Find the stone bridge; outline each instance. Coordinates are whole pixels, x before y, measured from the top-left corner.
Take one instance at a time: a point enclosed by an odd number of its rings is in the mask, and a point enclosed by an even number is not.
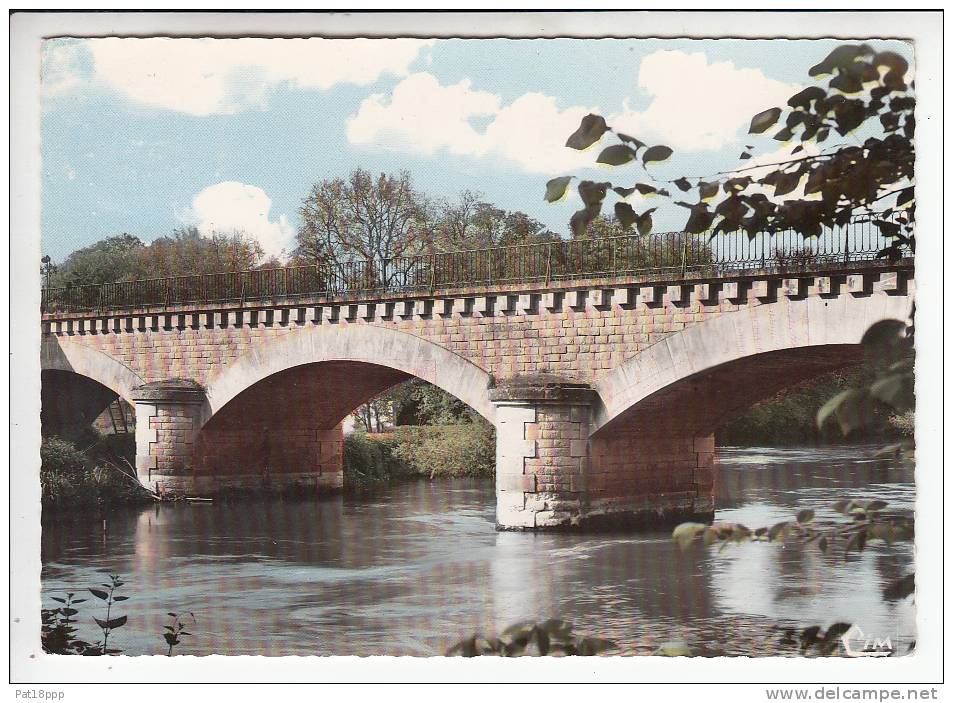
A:
[[[911,259],[890,263],[874,260],[827,264],[800,271],[761,268],[722,272],[715,276],[669,273],[422,290],[392,295],[274,297],[253,302],[191,303],[51,312],[42,315],[43,421],[52,427],[91,421],[116,395],[136,407],[136,468],[143,485],[176,494],[207,495],[230,486],[305,484],[326,492],[343,486],[343,421],[357,406],[407,379],[420,378],[461,399],[496,427],[497,526],[512,529],[624,524],[712,515],[715,480],[714,430],[751,404],[813,376],[858,363],[862,359],[861,338],[872,322],[910,317],[914,284]]]

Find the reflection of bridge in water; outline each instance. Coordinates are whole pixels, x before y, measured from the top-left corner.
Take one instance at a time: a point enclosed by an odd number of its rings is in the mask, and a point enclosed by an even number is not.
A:
[[[451,393],[495,425],[497,440],[497,523],[503,528],[535,528],[706,515],[713,511],[714,431],[732,415],[792,384],[861,361],[861,336],[874,321],[908,318],[914,289],[911,257],[887,263],[876,254],[888,244],[868,222],[806,241],[797,234],[700,236],[681,234],[549,242],[487,250],[431,254],[376,262],[225,273],[44,291],[42,359],[44,422],[48,432],[93,418],[117,395],[136,408],[137,469],[144,484],[175,493],[206,494],[230,486],[306,484],[326,491],[342,486],[342,420],[363,402],[408,379],[418,377]]]

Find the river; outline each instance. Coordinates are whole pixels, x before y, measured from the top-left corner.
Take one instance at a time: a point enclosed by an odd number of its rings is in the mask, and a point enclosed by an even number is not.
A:
[[[621,654],[649,654],[665,641],[683,641],[701,654],[765,655],[778,651],[779,626],[800,628],[842,621],[858,624],[866,634],[906,643],[915,638],[914,605],[883,600],[881,590],[913,569],[913,545],[872,543],[861,555],[822,555],[817,548],[758,543],[678,550],[669,530],[631,534],[538,534],[495,531],[492,481],[441,480],[399,484],[367,495],[311,500],[165,505],[113,512],[105,519],[90,515],[45,516],[42,541],[43,607],[56,607],[52,597],[72,590],[90,598],[78,607],[79,635],[99,640],[92,616],[104,617],[102,605],[85,588],[105,582],[103,571],[121,574],[125,584],[117,593],[129,596],[112,614],[128,614],[129,621],[108,640],[126,654],[162,654],[168,649],[161,636],[170,611],[195,613],[177,654],[350,655],[438,655],[472,632],[497,632],[519,620],[557,618],[570,621],[577,632],[616,640]],[[716,518],[756,527],[791,518],[802,507],[823,510],[837,499],[877,497],[912,515],[915,494],[912,469],[876,457],[874,447],[825,448],[721,448]]]

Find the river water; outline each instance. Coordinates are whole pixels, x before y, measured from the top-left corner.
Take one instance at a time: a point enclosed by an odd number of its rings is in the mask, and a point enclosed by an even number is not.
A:
[[[913,569],[913,545],[872,543],[861,555],[822,555],[817,548],[758,543],[678,550],[669,530],[631,534],[542,534],[499,532],[494,530],[494,489],[491,481],[442,480],[401,484],[368,495],[312,500],[166,505],[110,513],[104,533],[102,516],[69,515],[43,521],[43,607],[56,607],[50,597],[104,583],[103,570],[123,575],[126,600],[112,614],[129,614],[129,621],[108,640],[127,654],[161,654],[167,650],[161,635],[170,611],[195,613],[177,654],[349,655],[441,655],[455,642],[474,632],[493,633],[520,620],[558,618],[570,621],[577,632],[614,639],[621,654],[649,654],[665,641],[684,641],[697,652],[760,656],[778,651],[782,627],[826,626],[839,620],[858,624],[867,635],[908,643],[916,637],[912,601],[885,602],[881,589]],[[802,507],[824,508],[839,499],[878,497],[911,514],[915,495],[912,470],[875,456],[874,447],[830,448],[721,448],[716,518],[758,527],[790,518]],[[79,634],[98,642],[92,615],[103,617],[101,602],[91,597],[79,607]]]

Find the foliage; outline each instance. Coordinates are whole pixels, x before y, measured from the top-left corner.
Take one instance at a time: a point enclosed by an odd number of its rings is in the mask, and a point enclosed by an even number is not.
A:
[[[753,529],[739,523],[716,523],[712,525],[689,522],[678,525],[673,532],[673,539],[684,550],[699,541],[707,546],[719,543],[722,549],[731,544],[751,541],[787,543],[814,544],[822,553],[831,554],[842,550],[845,560],[851,551],[862,552],[870,540],[880,540],[890,544],[897,541],[911,541],[914,536],[914,520],[885,511],[889,504],[881,500],[839,500],[830,507],[843,518],[825,521],[816,520],[814,509],[801,509],[793,520],[779,522],[772,526]]]
[[[52,654],[76,654],[81,655],[100,654],[100,649],[83,640],[79,639],[75,636],[77,629],[74,624],[73,616],[79,614],[75,607],[88,599],[75,597],[75,593],[70,592],[65,594],[65,598],[53,596],[52,599],[62,605],[56,609],[41,609],[41,644],[43,651]]]
[[[835,421],[845,436],[870,424],[872,409],[878,406],[885,407],[897,415],[913,411],[915,402],[914,392],[913,329],[901,321],[885,320],[872,325],[863,336],[862,343],[871,357],[879,359],[887,368],[868,383],[839,392],[818,410],[817,423],[819,427]]]
[[[181,621],[184,616],[170,611],[167,615],[172,619],[170,624],[164,626],[165,631],[163,637],[168,646],[168,656],[173,656],[173,647],[179,645],[183,636],[191,636],[191,634],[185,630],[185,624]],[[186,613],[190,618],[193,625],[195,622],[195,618],[193,613]]]
[[[86,450],[81,450],[74,443],[55,436],[45,437],[41,444],[41,463],[40,478],[42,503],[47,506],[72,507],[140,502],[149,499],[133,471],[123,459],[123,455],[128,455],[130,442],[134,441],[130,435],[116,435],[102,436],[90,433],[91,441]],[[127,446],[121,446],[124,441]]]
[[[106,617],[101,619],[94,616],[94,620],[103,632],[103,638],[101,644],[101,651],[102,655],[119,653],[121,650],[108,648],[108,638],[113,631],[125,625],[127,621],[127,615],[112,617],[112,608],[117,603],[127,600],[128,596],[115,595],[116,591],[124,585],[119,575],[110,573],[110,582],[101,585],[104,590],[93,588],[88,589],[92,595],[106,603]]]
[[[760,445],[802,444],[843,439],[840,429],[831,421],[818,428],[816,419],[818,410],[835,395],[850,388],[874,382],[890,364],[873,357],[854,370],[832,372],[788,388],[748,409],[718,429],[715,438],[720,445],[752,446]],[[881,403],[872,403],[868,409],[869,422],[864,426],[856,428],[849,436],[850,440],[872,439],[893,441],[905,437],[904,432],[897,423],[895,411]],[[912,413],[909,421],[912,427]]]
[[[456,203],[443,202],[437,205],[434,219],[432,244],[436,251],[455,251],[535,243],[559,238],[541,223],[522,212],[508,212],[484,201],[481,193],[464,190]]]
[[[358,167],[346,178],[327,179],[313,185],[299,210],[302,224],[297,235],[296,257],[303,263],[329,263],[336,272],[343,276],[347,275],[347,263],[355,261],[366,262],[381,279],[380,284],[388,285],[390,273],[385,273],[385,262],[390,258],[420,253],[426,240],[428,208],[425,198],[414,188],[409,173],[374,175]]]
[[[135,278],[140,271],[139,260],[142,250],[145,246],[139,238],[126,234],[106,238],[91,245],[74,251],[58,268],[51,281],[53,286],[73,286],[100,284]]]
[[[771,107],[752,117],[749,134],[763,134],[780,122],[782,126],[770,135],[779,142],[797,142],[786,160],[765,166],[744,167],[710,176],[684,176],[666,182],[653,177],[649,164],[667,160],[674,152],[664,145],[649,146],[636,137],[613,130],[600,115],[587,115],[565,146],[579,150],[593,146],[607,133],[614,133],[619,143],[602,148],[596,162],[612,166],[638,164],[645,177],[630,187],[606,182],[581,181],[577,189],[586,207],[573,215],[569,226],[579,237],[600,213],[610,190],[620,197],[613,210],[626,229],[636,226],[644,234],[652,228],[643,220],[653,209],[638,213],[627,200],[632,195],[672,198],[672,190],[697,193],[698,202],[675,201],[690,211],[684,230],[690,233],[746,231],[751,236],[759,232],[774,232],[792,229],[807,236],[819,236],[823,228],[846,224],[859,209],[869,212],[885,203],[891,204],[882,216],[872,220],[892,243],[882,254],[897,259],[900,245],[913,246],[915,97],[906,79],[907,61],[894,52],[876,52],[867,45],[841,45],[808,72],[812,77],[831,76],[824,84],[812,85],[791,96],[785,108]],[[551,202],[563,197],[573,177],[564,176],[547,182],[545,199]],[[871,134],[860,144],[850,143],[858,129]],[[835,145],[820,148],[833,134],[842,138]],[[757,169],[768,173],[758,176],[747,175]],[[751,146],[739,158],[750,159]],[[803,196],[796,194],[803,184]]]
[[[574,634],[571,624],[560,620],[548,620],[542,623],[522,622],[509,627],[499,636],[483,637],[479,635],[474,635],[457,643],[447,652],[447,656],[461,656],[465,657],[488,656],[510,657],[525,656],[592,656],[604,653],[618,647],[612,640],[580,636]]]
[[[493,427],[481,418],[475,418],[471,421],[448,425],[436,425],[416,427],[397,427],[394,456],[406,462],[415,474],[432,478],[438,477],[469,477],[490,476],[494,475],[495,459],[495,432]]]
[[[394,481],[425,477],[429,479],[440,477],[476,477],[493,475],[495,462],[495,437],[493,427],[480,417],[447,425],[399,426],[394,432],[372,435],[358,430],[345,438],[344,477],[345,485],[358,488]]]
[[[139,238],[126,234],[107,238],[73,252],[56,270],[50,280],[52,287],[94,285],[111,282],[251,269],[262,263],[263,252],[259,243],[239,232],[230,234],[216,233],[203,237],[194,226],[175,230],[171,236],[158,238],[146,246]]]
[[[364,432],[358,431],[352,433],[345,438],[344,449],[344,485],[350,488],[362,488],[410,477],[413,473],[404,461],[394,456],[395,438],[391,435],[369,435]]]

